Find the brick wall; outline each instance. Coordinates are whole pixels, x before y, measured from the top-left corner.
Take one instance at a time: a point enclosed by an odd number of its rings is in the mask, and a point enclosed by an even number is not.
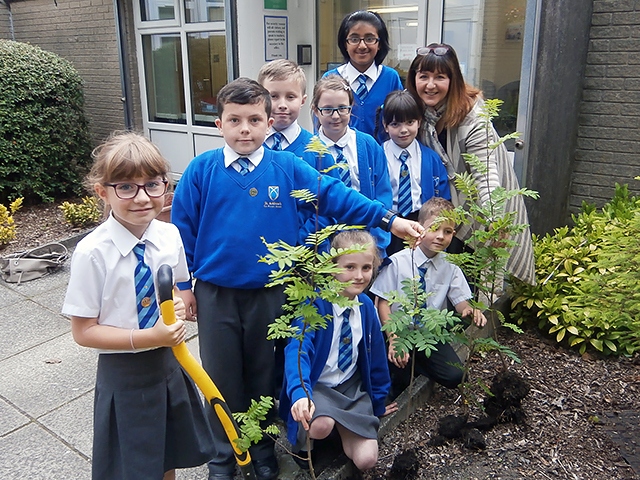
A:
[[[10,20],[9,11],[7,7],[2,3],[0,3],[0,39],[7,40],[11,40],[10,25]]]
[[[640,194],[640,182],[633,179],[640,174],[640,0],[594,0],[584,87],[580,112],[577,144],[570,196],[570,209],[572,213],[578,210],[583,200],[601,205],[613,196],[615,182],[629,184],[630,190],[636,194]]]
[[[124,122],[119,63],[117,47],[113,0],[28,0],[11,3],[16,41],[30,43],[57,54],[71,62],[84,80],[85,110],[89,121],[93,142],[98,143],[116,129],[124,129]],[[0,7],[0,22],[3,17]],[[0,33],[5,30],[0,26]]]

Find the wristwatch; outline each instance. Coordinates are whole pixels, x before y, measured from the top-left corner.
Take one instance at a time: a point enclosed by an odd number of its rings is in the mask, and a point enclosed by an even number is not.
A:
[[[396,217],[397,217],[398,213],[391,210],[388,210],[383,217],[380,222],[380,226],[384,231],[388,232],[391,230],[391,226]]]

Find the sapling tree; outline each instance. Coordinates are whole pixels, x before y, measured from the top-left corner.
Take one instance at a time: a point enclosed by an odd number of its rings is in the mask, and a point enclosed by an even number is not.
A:
[[[510,250],[517,246],[515,238],[527,229],[528,225],[516,222],[517,212],[508,210],[509,201],[519,196],[538,198],[537,192],[524,188],[520,188],[508,190],[501,186],[491,186],[490,181],[490,167],[494,151],[503,145],[505,141],[519,137],[517,132],[495,139],[492,121],[498,114],[502,101],[497,99],[488,99],[479,114],[484,131],[487,146],[483,159],[474,154],[463,154],[465,161],[482,177],[481,184],[469,173],[456,174],[455,181],[456,190],[466,198],[465,204],[457,207],[454,214],[458,222],[468,225],[471,232],[465,244],[470,250],[456,255],[449,255],[449,260],[462,268],[474,289],[474,298],[470,305],[487,313],[488,321],[492,323],[493,336],[489,338],[480,338],[463,334],[458,337],[458,341],[468,346],[470,356],[477,352],[483,353],[493,351],[499,354],[504,370],[508,368],[506,357],[519,362],[516,354],[497,341],[497,332],[500,325],[521,333],[521,328],[506,321],[501,311],[490,307],[503,291],[503,287]],[[464,398],[468,401],[475,398],[470,390],[473,386],[466,382],[469,375],[469,363],[464,366],[463,383],[461,387]],[[482,389],[488,391],[485,386],[481,385]]]

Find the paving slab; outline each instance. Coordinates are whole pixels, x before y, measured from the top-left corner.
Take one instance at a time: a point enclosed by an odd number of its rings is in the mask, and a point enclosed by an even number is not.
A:
[[[53,411],[39,418],[38,422],[51,431],[55,432],[58,437],[86,457],[86,459],[90,459],[92,455],[93,425],[93,413],[94,389],[81,396],[67,403]]]
[[[625,410],[616,412],[605,412],[604,419],[605,429],[612,441],[619,447],[621,455],[634,471],[636,475],[640,476],[640,412],[631,410]]]
[[[35,296],[31,297],[32,301],[55,314],[61,315],[62,309],[67,288],[67,283],[63,285],[52,289]],[[66,315],[64,318],[68,318]]]
[[[29,423],[30,419],[13,406],[0,398],[0,437],[6,435],[12,431]]]
[[[16,292],[12,289],[7,286],[6,282],[0,280],[0,308],[3,308],[9,305],[11,305],[24,300],[25,298],[24,296]]]
[[[25,300],[3,307],[0,317],[0,328],[2,332],[0,336],[0,362],[6,359],[64,334],[70,331],[70,323],[63,317],[54,313],[30,300]]]
[[[31,423],[0,439],[0,477],[4,480],[59,480],[63,479],[84,480],[90,480],[90,462],[58,439],[55,435],[35,423]]]
[[[94,388],[97,363],[97,353],[93,350],[79,346],[74,342],[70,333],[66,333],[47,342],[0,362],[0,392],[3,397],[31,417],[37,418],[56,409],[70,401],[85,394]]]
[[[62,285],[67,285],[69,278],[69,261],[67,261],[63,267],[56,271],[43,277],[31,281],[25,282],[19,284],[15,283],[4,283],[7,287],[16,292],[28,297],[33,297],[53,289],[58,288]]]

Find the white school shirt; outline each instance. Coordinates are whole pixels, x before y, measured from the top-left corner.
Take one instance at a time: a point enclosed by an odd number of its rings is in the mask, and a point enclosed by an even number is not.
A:
[[[382,269],[370,289],[372,293],[384,299],[388,299],[388,295],[392,290],[402,294],[402,280],[409,278],[419,277],[418,267],[426,264],[427,268],[425,276],[425,290],[432,293],[427,297],[427,307],[440,310],[447,309],[447,297],[454,306],[461,302],[472,298],[471,290],[461,269],[446,260],[446,253],[440,253],[429,259],[419,248],[415,249],[412,263],[411,249],[407,248],[389,257],[391,263]],[[391,311],[398,311],[399,305],[391,305]]]
[[[343,148],[342,153],[346,160],[349,167],[351,180],[351,188],[359,192],[360,191],[359,170],[358,166],[357,149],[356,134],[355,130],[349,127],[344,135],[336,142],[328,138],[320,127],[318,134],[319,137],[329,149],[335,160],[338,164],[338,152],[333,145],[337,145]]]
[[[281,141],[281,150],[284,150],[297,139],[301,131],[301,128],[296,120],[290,126],[283,130],[279,131],[283,137]],[[268,147],[271,148],[273,147],[274,141],[273,135],[278,132],[270,126],[265,142]]]
[[[354,92],[357,91],[360,84],[358,77],[363,73],[367,78],[366,85],[369,92],[379,76],[382,70],[382,65],[376,65],[375,62],[371,64],[369,68],[364,72],[359,71],[349,62],[337,68],[338,73],[347,81]]]
[[[234,151],[229,145],[225,143],[223,150],[224,160],[224,164],[227,169],[231,165],[236,171],[240,172],[241,168],[239,164],[234,162],[239,158],[247,158],[249,161],[248,169],[251,172],[258,166],[261,161],[263,157],[264,151],[264,147],[260,146],[257,150],[253,152],[249,155],[241,155]]]
[[[342,314],[346,309],[332,303],[333,313],[333,332],[330,350],[326,363],[319,377],[318,382],[331,388],[341,384],[352,376],[357,367],[358,353],[358,346],[363,337],[361,314],[359,305],[352,307],[349,322],[352,333],[352,362],[349,368],[343,373],[338,367],[338,359],[341,331],[341,327],[343,320]]]
[[[408,167],[411,183],[412,212],[418,211],[422,207],[421,194],[421,152],[417,140],[415,139],[406,149],[409,154],[409,157],[406,162]],[[387,140],[383,145],[383,147],[387,161],[393,198],[393,209],[398,211],[398,195],[400,168],[402,164],[399,158],[404,149],[400,147],[391,140]]]
[[[107,220],[79,242],[74,251],[71,262],[71,274],[62,310],[65,315],[89,318],[97,318],[100,325],[107,325],[130,330],[139,328],[136,300],[134,273],[138,261],[133,251],[135,245],[144,241],[145,245],[144,261],[155,275],[160,265],[167,264],[172,267],[175,283],[190,280],[184,249],[178,229],[172,224],[153,220],[140,239],[136,237],[114,218],[112,213]],[[99,353],[132,353],[131,351],[103,350],[98,349]]]

